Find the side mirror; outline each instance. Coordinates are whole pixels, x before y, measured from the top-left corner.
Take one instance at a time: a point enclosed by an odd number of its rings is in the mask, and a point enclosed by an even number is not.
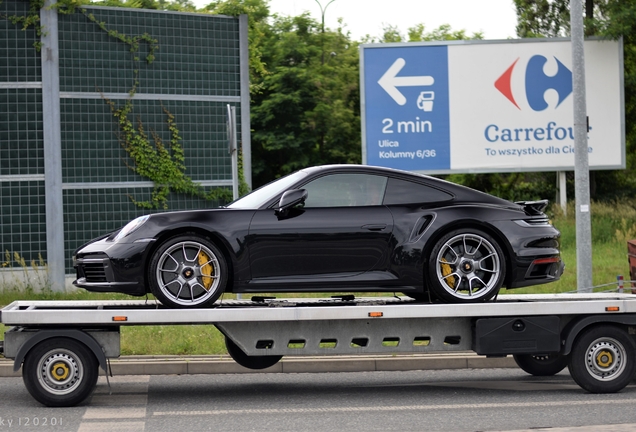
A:
[[[277,210],[278,213],[281,213],[298,204],[305,201],[308,195],[307,191],[304,189],[292,189],[283,193],[279,202]]]

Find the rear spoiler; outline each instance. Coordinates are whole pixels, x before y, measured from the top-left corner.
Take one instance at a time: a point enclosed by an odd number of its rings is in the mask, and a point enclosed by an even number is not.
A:
[[[546,199],[542,200],[534,201],[519,201],[514,203],[523,207],[525,212],[529,215],[541,215],[547,207],[549,201]]]

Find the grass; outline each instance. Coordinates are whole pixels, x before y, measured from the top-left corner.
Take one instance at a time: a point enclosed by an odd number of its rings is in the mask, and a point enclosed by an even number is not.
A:
[[[596,286],[617,282],[617,276],[622,275],[626,281],[630,278],[627,250],[627,240],[636,239],[636,209],[632,205],[617,202],[609,204],[592,203],[592,284]],[[567,210],[567,217],[563,215],[558,207],[553,207],[551,213],[553,225],[561,231],[561,255],[566,266],[564,274],[559,281],[543,285],[539,285],[515,290],[509,293],[552,293],[575,292],[577,288],[576,224],[574,207],[571,203]],[[606,286],[594,290],[601,291],[615,288],[615,286]]]
[[[617,275],[623,275],[625,280],[629,280],[629,269],[627,251],[627,240],[636,239],[636,203],[615,203],[606,204],[592,203],[593,286],[616,282]],[[227,353],[223,336],[213,325],[193,325],[171,326],[122,326],[121,331],[121,355],[218,355]],[[559,209],[554,206],[550,214],[553,223],[562,233],[562,258],[567,265],[561,280],[553,283],[512,290],[506,293],[556,293],[576,291],[576,242],[574,208],[572,203],[568,209],[568,216],[563,216]],[[56,293],[45,289],[39,294],[29,287],[5,287],[0,292],[0,305],[6,305],[16,300],[106,300],[131,299],[131,297],[119,294],[110,294],[92,293],[82,290],[70,293]],[[338,293],[318,294],[290,294],[276,294],[277,297],[327,297]],[[358,296],[385,295],[374,293],[357,293]],[[0,323],[0,338],[3,338],[5,328]],[[597,289],[600,290],[614,289],[615,285]],[[227,294],[224,298],[235,298],[235,295]]]

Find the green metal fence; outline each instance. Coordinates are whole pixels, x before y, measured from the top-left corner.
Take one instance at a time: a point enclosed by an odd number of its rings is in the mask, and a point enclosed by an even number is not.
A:
[[[0,243],[2,251],[17,252],[28,262],[41,256],[47,261],[52,254],[64,254],[63,268],[57,274],[72,274],[71,256],[74,249],[95,236],[117,228],[138,215],[163,209],[144,210],[132,202],[148,200],[154,185],[151,179],[142,177],[133,170],[134,163],[122,146],[122,135],[110,106],[121,107],[132,99],[132,110],[129,116],[137,128],[141,124],[151,143],[157,137],[165,144],[172,138],[166,118],[171,115],[178,130],[185,157],[185,174],[208,190],[219,188],[232,189],[231,159],[227,149],[226,104],[237,106],[239,139],[244,154],[248,154],[245,169],[249,183],[249,102],[247,68],[246,18],[131,9],[89,7],[73,14],[55,16],[50,28],[57,26],[57,33],[43,38],[43,51],[39,53],[32,44],[39,40],[33,29],[23,30],[6,19],[0,19],[0,194]],[[220,201],[172,193],[167,200],[169,210],[217,207]],[[25,15],[29,3],[22,0],[4,0],[0,5],[0,16]],[[59,75],[59,84],[50,85],[50,73],[41,65],[52,57],[58,60],[52,70]],[[42,95],[59,103],[59,116],[51,116]],[[59,141],[45,130],[59,130]],[[59,118],[59,124],[50,125],[51,118]],[[61,166],[61,181],[58,173],[55,166]]]

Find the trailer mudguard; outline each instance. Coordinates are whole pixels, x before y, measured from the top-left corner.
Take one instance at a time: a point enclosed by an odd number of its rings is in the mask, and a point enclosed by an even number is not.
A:
[[[93,352],[97,359],[101,368],[108,374],[106,356],[101,347],[93,337],[82,331],[71,329],[56,329],[54,330],[40,330],[37,332],[21,346],[15,358],[13,371],[18,371],[23,363],[24,359],[30,350],[36,345],[44,340],[56,337],[64,337],[76,340],[84,344]]]
[[[567,324],[562,333],[563,346],[561,354],[565,355],[569,355],[572,349],[573,342],[582,330],[591,325],[599,323],[616,324],[631,326],[636,326],[636,316],[630,315],[615,315],[606,314],[602,315],[595,315],[589,316],[576,320],[574,320]]]

